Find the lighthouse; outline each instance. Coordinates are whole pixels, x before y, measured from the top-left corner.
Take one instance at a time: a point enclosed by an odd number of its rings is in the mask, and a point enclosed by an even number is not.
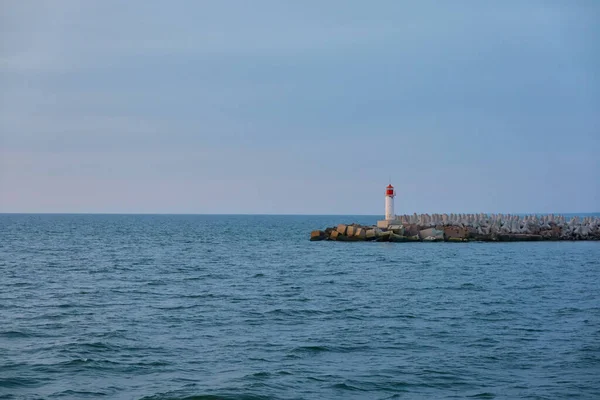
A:
[[[391,221],[390,220],[395,220],[394,206],[394,202],[395,192],[394,187],[390,184],[386,187],[385,204],[385,220]]]

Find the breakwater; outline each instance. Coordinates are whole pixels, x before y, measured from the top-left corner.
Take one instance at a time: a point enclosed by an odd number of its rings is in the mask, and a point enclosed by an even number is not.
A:
[[[553,240],[600,240],[600,217],[577,217],[567,218],[561,215],[534,215],[476,214],[413,214],[396,216],[393,220],[378,221],[377,225],[369,226],[354,224],[340,224],[335,227],[329,227],[324,230],[316,230],[311,232],[310,241],[324,240],[343,241],[387,241],[394,242],[439,241],[459,242],[474,241],[530,241]]]

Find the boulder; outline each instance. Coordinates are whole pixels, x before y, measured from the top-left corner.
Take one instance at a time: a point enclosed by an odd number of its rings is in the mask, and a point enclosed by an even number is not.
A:
[[[391,232],[389,236],[389,241],[392,242],[405,242],[407,241],[405,236],[399,235],[392,232]]]
[[[389,230],[398,235],[404,235],[404,233],[405,229],[403,225],[390,225],[388,228]]]
[[[417,225],[415,224],[407,224],[409,225],[404,225],[404,235],[407,236],[414,236],[419,234],[419,230]]]
[[[433,240],[438,240],[443,241],[444,239],[444,231],[438,230],[434,228],[427,228],[429,229],[424,229],[420,231],[419,232],[419,236],[422,240],[428,237],[432,237],[435,239]]]
[[[585,225],[584,225],[577,227],[576,233],[582,238],[587,238],[589,235],[591,231],[590,227]]]
[[[573,240],[574,238],[573,231],[571,227],[567,226],[565,226],[561,231],[559,238],[562,240]]]
[[[348,226],[346,230],[346,235],[350,237],[355,235],[354,234],[356,229],[354,226]]]
[[[458,239],[465,239],[469,236],[469,232],[466,228],[462,227],[454,226],[447,226],[443,228],[444,235],[444,239],[446,240],[450,240],[451,238]]]
[[[561,228],[558,226],[554,225],[549,229],[547,229],[541,230],[539,234],[541,235],[543,239],[548,240],[558,240],[561,236]]]
[[[326,233],[324,231],[320,230],[316,230],[311,232],[310,241],[319,241],[324,240],[328,237]]]
[[[338,232],[343,235],[346,234],[347,226],[343,224],[339,224],[336,229],[337,231]]]
[[[466,242],[469,240],[466,238],[454,237],[450,237],[446,239],[448,240],[446,241],[451,242]]]
[[[388,242],[392,233],[391,231],[382,231],[384,232],[380,232],[376,240],[376,241],[381,242]]]
[[[339,231],[335,230],[333,230],[330,235],[329,238],[331,240],[337,241],[340,236],[343,236]]]
[[[541,231],[541,228],[539,224],[533,223],[531,222],[526,225],[526,227],[528,232],[532,234],[539,235]]]
[[[377,239],[378,235],[378,231],[375,229],[370,229],[366,231],[366,240],[373,240]]]
[[[354,236],[361,240],[365,240],[366,238],[366,231],[365,229],[361,227],[358,227],[355,229]]]
[[[474,238],[478,236],[479,235],[478,230],[477,228],[471,227],[468,227],[459,229],[466,229],[467,233],[467,238]],[[454,228],[458,228],[460,227],[456,227]]]

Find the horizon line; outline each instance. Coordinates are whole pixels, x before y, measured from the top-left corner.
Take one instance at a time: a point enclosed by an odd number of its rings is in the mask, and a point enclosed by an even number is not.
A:
[[[0,215],[163,215],[167,216],[172,215],[184,215],[213,216],[353,216],[376,217],[383,216],[383,214],[322,214],[300,213],[295,214],[285,213],[192,213],[148,212],[0,212]],[[497,212],[449,213],[432,212],[424,213],[416,213],[417,215],[424,214],[472,214],[476,215],[482,213],[488,215],[494,214],[513,215],[548,215],[552,214],[556,215],[573,214],[600,214],[600,210],[593,212]],[[404,215],[414,215],[412,214],[396,214],[397,216]]]

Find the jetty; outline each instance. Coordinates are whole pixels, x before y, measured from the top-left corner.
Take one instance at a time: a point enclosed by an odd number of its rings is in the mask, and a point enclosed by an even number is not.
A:
[[[369,226],[357,224],[341,224],[321,230],[311,231],[310,241],[330,240],[335,241],[417,242],[467,242],[472,241],[495,242],[561,240],[600,240],[600,218],[591,216],[567,218],[561,215],[525,215],[483,214],[416,214],[402,215],[379,221],[377,225]]]
[[[583,217],[575,216],[568,219],[564,216],[551,214],[545,215],[536,214],[528,215],[494,214],[427,214],[395,215],[394,208],[395,189],[390,183],[385,189],[385,207],[384,220],[378,221],[376,225],[370,226],[355,224],[340,224],[335,227],[329,227],[324,230],[311,231],[310,241],[328,240],[339,241],[416,242],[425,242],[512,241],[573,240],[600,240],[600,217]]]

